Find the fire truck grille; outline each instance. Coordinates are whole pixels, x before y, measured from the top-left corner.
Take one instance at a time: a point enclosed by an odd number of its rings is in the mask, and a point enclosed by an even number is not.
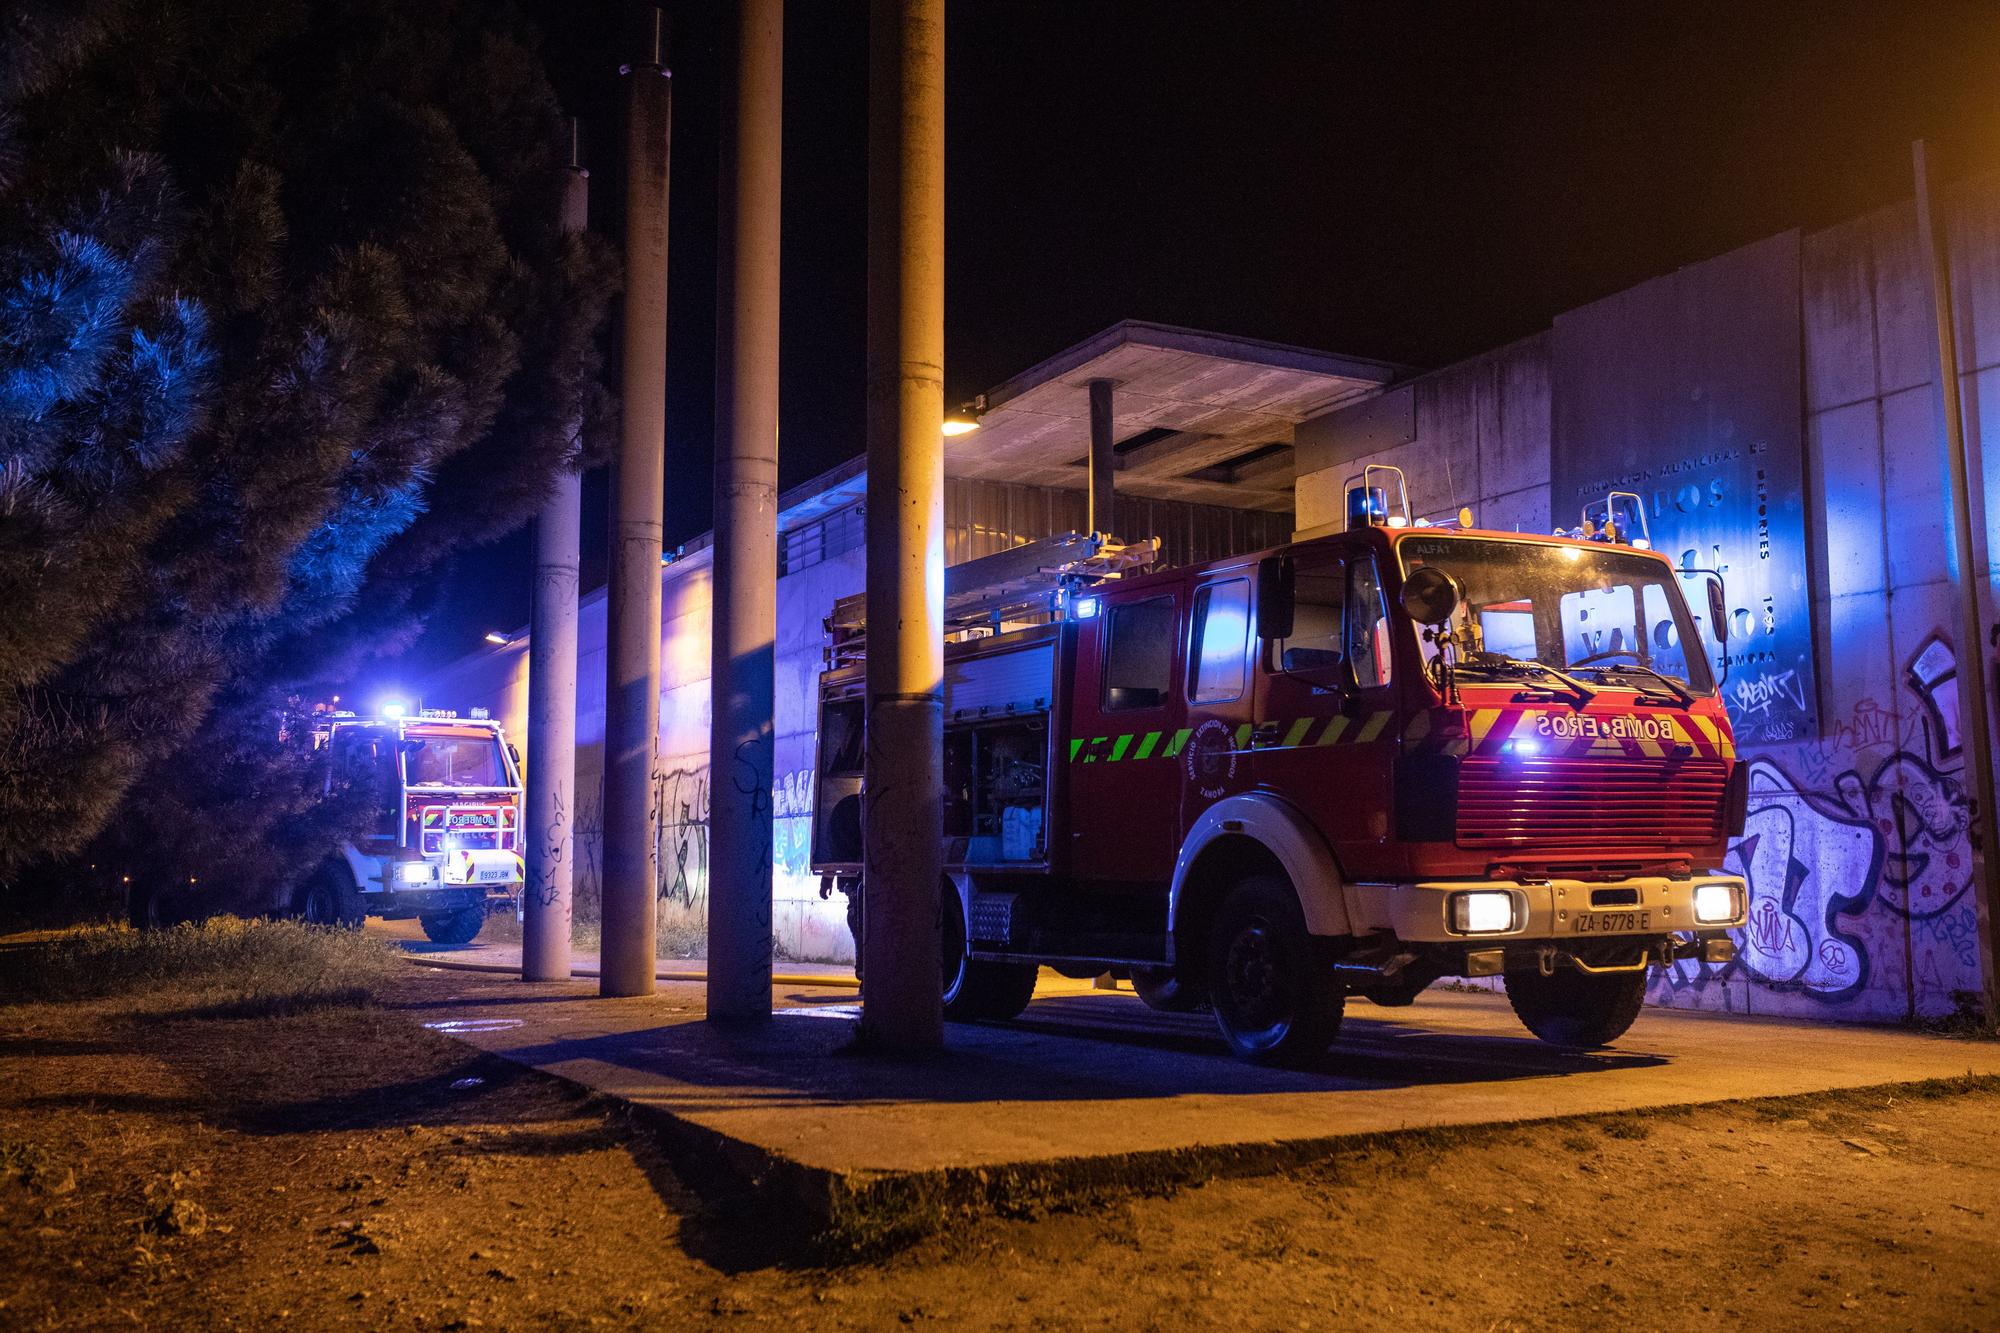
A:
[[[1461,763],[1458,802],[1457,844],[1462,848],[1608,852],[1645,848],[1683,847],[1715,842],[1723,836],[1724,761],[1591,758],[1468,758]]]

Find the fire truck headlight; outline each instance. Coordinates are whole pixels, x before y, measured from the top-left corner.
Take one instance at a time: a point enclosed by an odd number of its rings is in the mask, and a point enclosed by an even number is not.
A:
[[[1515,899],[1513,894],[1503,891],[1478,891],[1455,894],[1451,900],[1452,929],[1461,934],[1489,934],[1507,932],[1515,927]]]
[[[409,884],[426,883],[430,881],[434,872],[432,866],[425,862],[414,861],[401,863],[398,867],[397,878],[399,883]]]
[[[1738,914],[1738,895],[1735,885],[1720,883],[1711,883],[1697,886],[1694,892],[1693,905],[1695,919],[1698,924],[1716,924],[1734,920]]]

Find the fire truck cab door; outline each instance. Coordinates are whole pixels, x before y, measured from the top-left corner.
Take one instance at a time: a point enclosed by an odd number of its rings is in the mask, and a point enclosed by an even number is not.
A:
[[[1094,615],[1079,622],[1076,668],[1073,672],[1066,751],[1068,784],[1069,872],[1075,879],[1105,883],[1167,883],[1177,854],[1178,774],[1174,739],[1182,726],[1183,707],[1175,684],[1180,668],[1181,589],[1155,587],[1142,592],[1102,595]]]
[[[1187,735],[1178,764],[1181,787],[1181,830],[1188,830],[1214,802],[1249,789],[1253,780],[1249,761],[1253,730],[1255,694],[1252,657],[1255,566],[1250,564],[1205,575],[1192,589],[1189,619],[1188,664],[1183,677],[1187,706]]]
[[[1365,873],[1370,850],[1386,842],[1391,829],[1393,763],[1400,733],[1391,665],[1392,628],[1375,558],[1359,541],[1305,547],[1294,555],[1293,581],[1295,600],[1292,635],[1257,645],[1258,687],[1251,765],[1257,784],[1281,793],[1311,817],[1352,873]]]

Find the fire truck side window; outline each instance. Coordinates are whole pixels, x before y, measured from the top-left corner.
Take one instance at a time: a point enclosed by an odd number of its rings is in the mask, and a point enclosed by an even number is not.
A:
[[[1361,555],[1348,564],[1346,623],[1347,655],[1357,684],[1363,689],[1388,684],[1391,678],[1391,623],[1373,558]]]
[[[1103,706],[1106,711],[1161,707],[1171,686],[1175,619],[1172,597],[1160,597],[1111,607],[1107,619],[1108,644],[1104,655]]]
[[[1194,610],[1195,674],[1189,697],[1192,703],[1219,702],[1241,698],[1247,673],[1246,658],[1249,622],[1249,581],[1240,579],[1201,588],[1196,596]]]
[[[1295,574],[1293,634],[1284,640],[1280,664],[1284,671],[1308,671],[1330,669],[1339,665],[1343,650],[1344,566],[1335,558],[1319,564],[1298,563]]]

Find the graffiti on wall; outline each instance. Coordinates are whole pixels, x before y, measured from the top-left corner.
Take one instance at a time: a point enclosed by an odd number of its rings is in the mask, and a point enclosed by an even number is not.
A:
[[[652,812],[657,826],[659,898],[690,908],[705,900],[708,883],[709,770],[706,765],[658,770],[654,774]]]
[[[1719,980],[1746,979],[1827,1002],[1851,1001],[1872,987],[1924,992],[1929,1005],[1948,1004],[1952,992],[1978,971],[1977,922],[1972,898],[1971,805],[1964,778],[1954,650],[1941,635],[1931,636],[1906,667],[1909,707],[1899,712],[1870,697],[1857,702],[1845,718],[1831,719],[1822,740],[1787,754],[1792,769],[1767,756],[1750,761],[1749,805],[1744,834],[1731,848],[1728,864],[1750,884],[1749,922],[1737,935],[1738,961],[1719,969],[1687,961],[1670,970],[1661,983],[1671,990],[1699,989]]]
[[[706,763],[685,763],[655,771],[652,805],[658,828],[658,896],[685,909],[705,908],[709,879],[710,770]],[[811,770],[797,770],[777,776],[772,794],[774,871],[780,876],[804,876],[810,873]],[[576,881],[594,891],[601,884],[602,808],[601,790],[578,802],[575,826]]]

